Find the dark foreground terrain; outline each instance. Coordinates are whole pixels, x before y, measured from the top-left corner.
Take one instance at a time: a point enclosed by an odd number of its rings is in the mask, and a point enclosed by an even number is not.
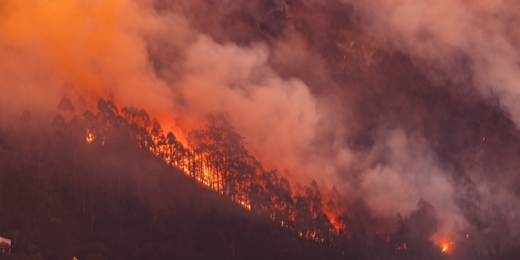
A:
[[[25,118],[19,129],[3,129],[0,138],[0,235],[13,240],[12,256],[0,255],[4,259],[72,259],[75,255],[79,260],[88,259],[341,259],[352,254],[301,238],[296,234],[229,201],[224,197],[204,188],[189,178],[131,142],[115,142],[102,146],[87,145],[84,138],[73,141],[67,134],[52,130],[36,132],[29,118]]]

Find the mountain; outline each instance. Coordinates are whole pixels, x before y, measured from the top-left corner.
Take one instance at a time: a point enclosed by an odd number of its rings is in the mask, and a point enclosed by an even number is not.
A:
[[[34,131],[34,122],[28,117],[21,122],[18,128],[2,129],[0,143],[0,235],[13,240],[13,256],[1,255],[6,259],[71,259],[75,256],[79,259],[324,259],[343,259],[344,255],[352,254],[302,237],[264,216],[250,211],[222,195],[208,189],[179,170],[169,166],[130,138],[127,131],[113,132],[103,145],[87,142],[84,131],[72,128],[78,118],[72,119],[68,129],[59,124],[63,118],[59,115],[53,122],[53,128],[41,127],[41,131]]]

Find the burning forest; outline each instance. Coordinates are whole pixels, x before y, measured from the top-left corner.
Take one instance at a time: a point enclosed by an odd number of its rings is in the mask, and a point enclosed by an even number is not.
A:
[[[513,1],[393,1],[309,0],[236,1],[184,0],[53,1],[7,0],[0,4],[0,236],[11,242],[2,244],[0,256],[9,259],[419,259],[518,259],[520,255],[520,180],[518,155],[520,151],[520,55],[519,4]]]
[[[333,194],[327,201],[323,202],[321,193],[315,180],[308,186],[296,185],[299,189],[293,194],[291,185],[288,179],[280,175],[276,169],[267,171],[247,150],[242,136],[234,130],[224,118],[209,118],[205,129],[193,130],[188,134],[188,143],[185,147],[172,132],[164,133],[158,122],[151,119],[145,110],[125,107],[119,111],[113,102],[101,99],[97,104],[98,112],[87,111],[81,116],[75,115],[68,124],[64,119],[64,115],[60,114],[54,119],[53,124],[60,135],[64,133],[78,137],[74,130],[85,133],[85,140],[88,145],[103,146],[112,142],[133,141],[142,149],[146,150],[202,185],[250,211],[263,215],[305,238],[321,243],[330,243],[340,234],[344,234],[346,211],[335,188],[328,194]],[[67,107],[70,111],[74,110],[70,100],[62,99],[58,107]]]

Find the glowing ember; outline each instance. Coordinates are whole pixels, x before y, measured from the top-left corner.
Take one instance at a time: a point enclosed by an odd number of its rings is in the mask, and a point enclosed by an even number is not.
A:
[[[403,244],[396,247],[396,251],[399,251],[397,252],[407,250],[407,246],[406,242],[403,242]]]
[[[453,243],[452,242],[446,243],[448,242],[445,242],[441,243],[441,249],[442,253],[447,254],[449,252],[450,248],[451,247]]]
[[[89,145],[90,144],[94,141],[95,137],[94,134],[87,129],[86,141]]]

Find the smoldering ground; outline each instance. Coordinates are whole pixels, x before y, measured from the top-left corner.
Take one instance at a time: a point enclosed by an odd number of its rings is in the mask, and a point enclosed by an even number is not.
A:
[[[26,109],[52,112],[63,95],[88,100],[108,96],[124,106],[143,107],[169,128],[179,129],[178,121],[186,128],[196,128],[207,114],[224,114],[245,138],[252,153],[267,166],[288,169],[295,179],[316,179],[329,186],[335,185],[350,203],[361,202],[376,219],[393,224],[388,229],[397,228],[396,214],[412,220],[421,199],[434,209],[436,225],[434,232],[423,234],[436,245],[445,240],[454,242],[454,254],[469,258],[468,252],[485,255],[496,252],[496,244],[506,247],[518,244],[518,202],[520,179],[516,172],[518,147],[518,70],[519,30],[513,26],[519,15],[514,1],[478,2],[402,1],[397,2],[351,1],[117,1],[112,2],[61,0],[35,4],[31,1],[7,1],[1,5],[0,46],[3,59],[0,75],[2,83],[2,121],[10,122]]]

